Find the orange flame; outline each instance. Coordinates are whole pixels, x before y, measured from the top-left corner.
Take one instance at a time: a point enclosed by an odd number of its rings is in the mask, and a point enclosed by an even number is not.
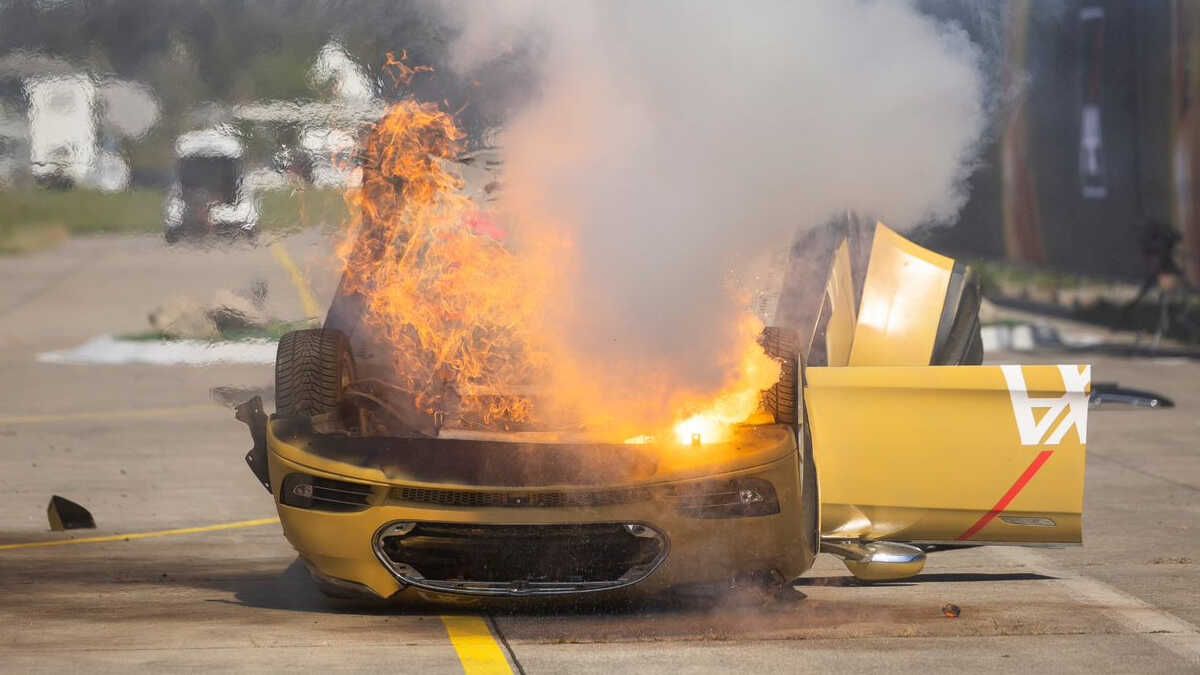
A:
[[[365,142],[363,182],[346,195],[353,215],[348,234],[338,250],[346,270],[346,291],[361,293],[367,301],[367,320],[394,348],[396,382],[424,412],[456,415],[469,423],[487,425],[529,421],[532,410],[529,397],[515,392],[528,388],[542,362],[529,335],[538,306],[527,270],[503,243],[470,224],[491,218],[459,191],[461,180],[442,163],[460,153],[462,136],[450,116],[431,105],[405,101],[394,105]]]
[[[744,422],[753,417],[760,407],[762,391],[776,383],[780,376],[780,364],[766,354],[755,340],[763,326],[756,318],[747,318],[740,326],[739,336],[743,345],[741,361],[737,370],[722,392],[708,402],[706,406],[676,422],[673,429],[675,440],[682,444],[711,444],[728,440],[733,426]]]
[[[591,362],[585,355],[567,354],[543,325],[550,296],[547,290],[571,259],[571,245],[540,228],[541,241],[519,240],[497,213],[473,202],[448,163],[460,154],[464,137],[451,116],[431,104],[404,101],[394,104],[362,144],[362,184],[346,193],[352,217],[338,252],[346,270],[344,291],[360,294],[366,301],[366,321],[393,349],[394,384],[427,414],[442,416],[448,425],[509,430],[519,427],[543,425],[568,413],[573,429],[589,424],[611,434],[632,435],[658,431],[661,439],[673,437],[684,443],[716,443],[728,439],[731,426],[745,421],[759,409],[760,393],[778,379],[779,365],[764,354],[754,339],[761,326],[749,321],[740,325],[737,368],[722,391],[668,395],[674,410],[686,411],[673,420],[637,419],[637,401],[612,401],[594,385],[604,365]],[[553,396],[539,396],[537,386],[553,385]]]
[[[398,59],[393,52],[387,52],[384,67],[384,71],[390,75],[394,85],[410,85],[413,79],[417,74],[433,72],[433,68],[429,66],[411,66],[407,64],[408,55],[406,50],[402,50]]]

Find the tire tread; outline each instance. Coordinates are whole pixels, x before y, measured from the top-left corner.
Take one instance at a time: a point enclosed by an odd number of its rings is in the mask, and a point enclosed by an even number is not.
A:
[[[312,416],[335,412],[341,402],[341,377],[349,347],[345,335],[336,330],[309,329],[288,332],[279,341],[275,366],[276,410],[280,416]]]

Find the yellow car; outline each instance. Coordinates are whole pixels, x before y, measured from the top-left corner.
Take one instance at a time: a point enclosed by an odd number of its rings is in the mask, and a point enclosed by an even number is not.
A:
[[[238,408],[256,441],[246,460],[275,500],[285,534],[325,592],[402,599],[411,594],[526,597],[710,586],[748,580],[782,583],[803,575],[821,550],[841,557],[854,577],[870,582],[918,575],[930,550],[987,544],[1080,544],[1090,367],[1071,365],[980,365],[979,287],[968,268],[876,225],[867,250],[856,251],[848,238],[830,248],[827,280],[812,303],[814,329],[800,340],[768,328],[763,347],[783,364],[781,381],[763,396],[763,412],[737,428],[728,442],[697,445],[571,443],[530,433],[460,432],[423,428],[414,414],[407,434],[346,433],[341,425],[374,397],[355,384],[371,380],[372,349],[355,330],[362,309],[340,293],[322,329],[289,333],[280,341],[276,372],[277,413],[267,418],[258,399]]]

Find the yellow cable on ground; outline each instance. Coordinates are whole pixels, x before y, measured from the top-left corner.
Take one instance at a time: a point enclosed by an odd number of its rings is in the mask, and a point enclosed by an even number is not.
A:
[[[0,550],[7,550],[52,547],[75,544],[103,543],[202,533],[226,530],[247,528],[275,524],[279,522],[278,517],[266,518],[203,526],[137,533],[112,535],[82,538],[7,544],[0,545]]]
[[[306,318],[320,317],[322,313],[321,309],[306,278],[288,252],[285,246],[279,241],[274,241],[269,247],[275,258],[288,274],[298,294],[305,313]]]
[[[509,675],[513,672],[499,643],[482,617],[461,615],[442,615],[441,619],[446,628],[466,675]]]

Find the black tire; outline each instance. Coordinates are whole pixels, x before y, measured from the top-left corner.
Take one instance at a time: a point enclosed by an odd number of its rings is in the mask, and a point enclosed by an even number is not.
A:
[[[767,355],[781,363],[780,377],[777,383],[763,393],[763,405],[774,417],[776,423],[795,425],[800,423],[799,414],[800,393],[799,386],[799,340],[795,332],[776,327],[766,327],[758,340]]]
[[[275,383],[276,413],[281,416],[304,416],[309,417],[339,412],[343,405],[343,392],[354,377],[354,364],[347,337],[338,330],[309,329],[286,333],[279,341],[275,370]]]
[[[813,447],[807,417],[804,424],[802,439],[803,443],[802,473],[802,496],[804,504],[802,526],[811,538],[810,545],[810,553],[815,558],[819,551],[820,545],[820,526],[819,515],[820,511],[819,492],[819,485],[815,463],[813,456]]]

